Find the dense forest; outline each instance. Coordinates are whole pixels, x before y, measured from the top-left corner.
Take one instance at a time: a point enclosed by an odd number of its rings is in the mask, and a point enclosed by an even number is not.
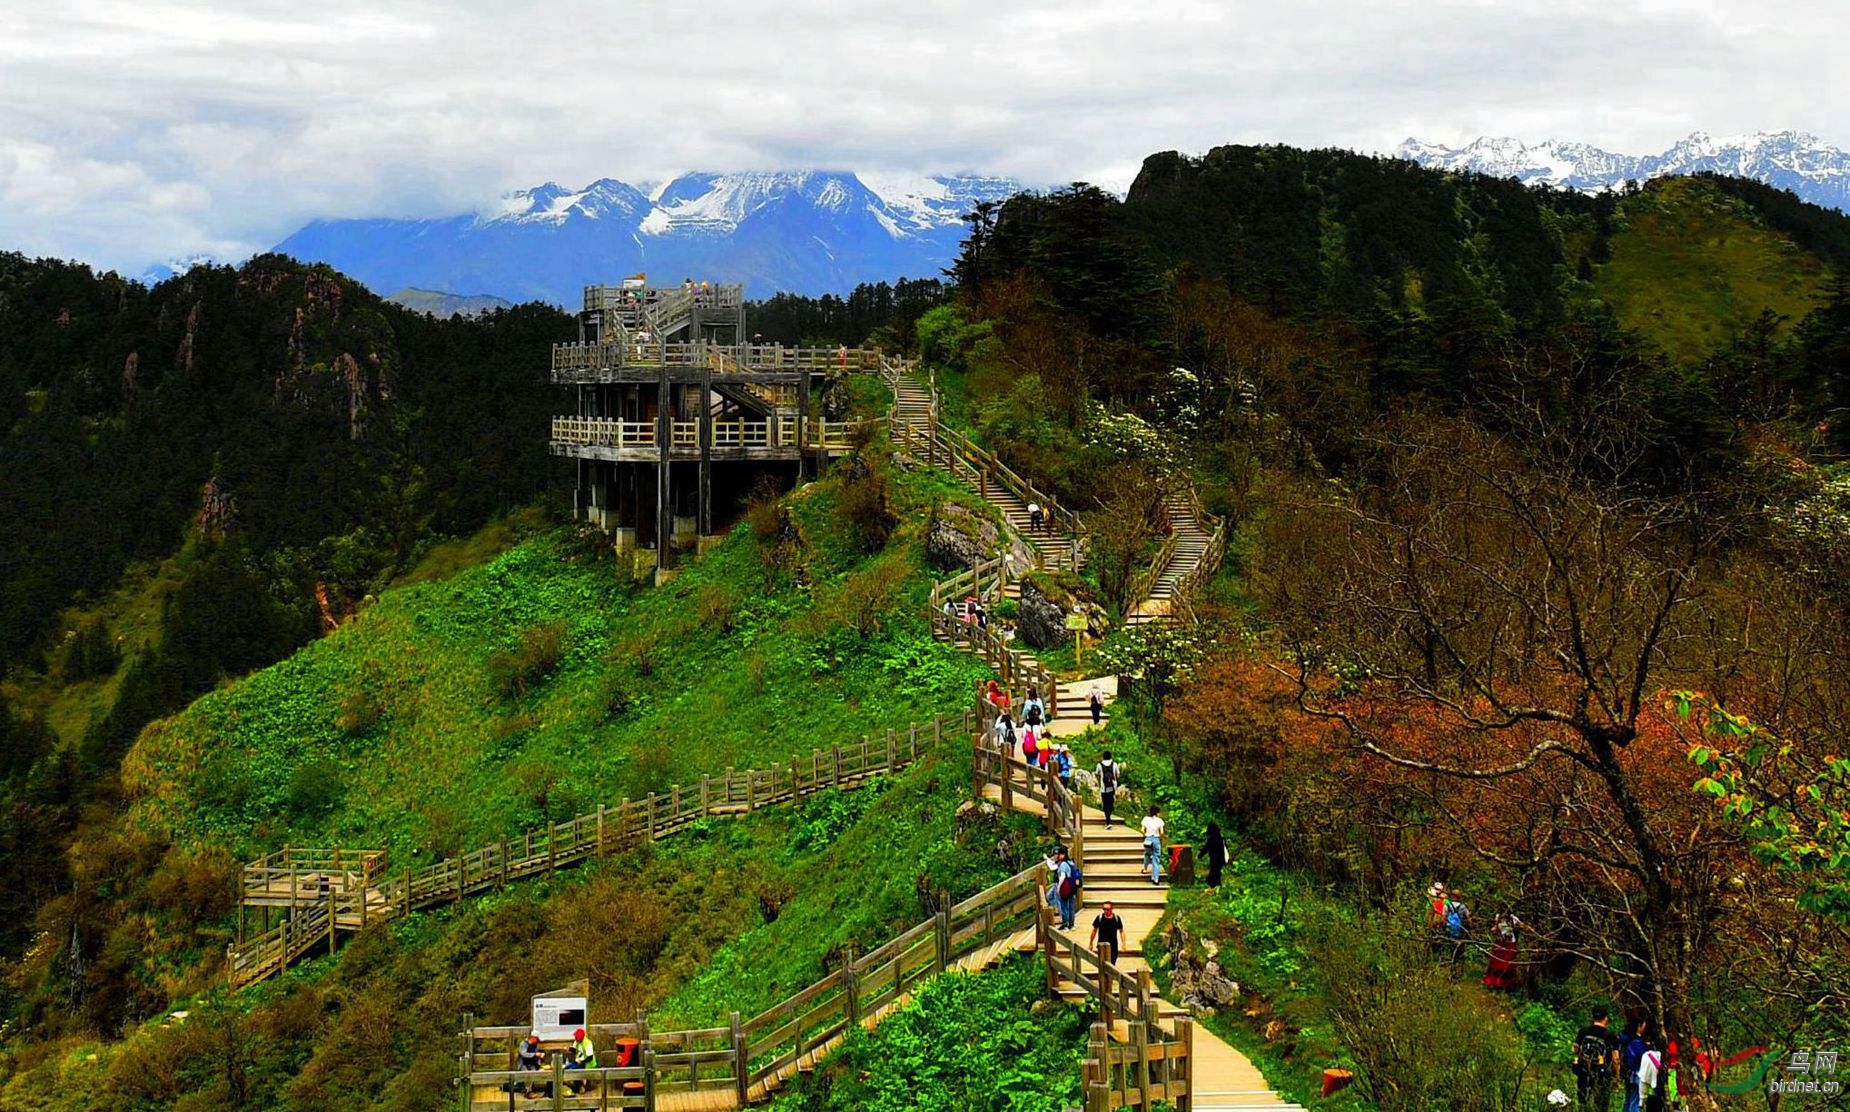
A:
[[[1331,1108],[1530,1108],[1579,1020],[1599,1002],[1720,1046],[1834,1047],[1850,1034],[1850,772],[1840,730],[1850,700],[1850,219],[1748,181],[1698,176],[1588,196],[1334,151],[1224,146],[1199,157],[1152,155],[1123,199],[1084,185],[979,206],[950,275],[752,304],[748,327],[769,342],[878,344],[916,355],[953,423],[1085,517],[1091,563],[1069,586],[1112,615],[1166,530],[1169,497],[1190,488],[1231,530],[1230,555],[1186,626],[1114,630],[1097,665],[1134,677],[1108,736],[1151,800],[1192,837],[1219,820],[1239,848],[1238,876],[1217,892],[1176,892],[1164,946],[1211,946],[1248,997],[1204,1020],[1293,1086],[1338,1061],[1358,1080]],[[647,589],[543,508],[563,490],[546,457],[546,344],[573,335],[570,317],[537,305],[442,321],[390,306],[337,274],[270,256],[145,287],[80,267],[0,256],[0,513],[3,830],[4,933],[0,1107],[25,1107],[54,1087],[77,1107],[433,1107],[451,1100],[440,1043],[462,1010],[498,1008],[585,971],[620,999],[700,1023],[805,982],[838,954],[1019,866],[1030,846],[955,810],[970,773],[951,756],[849,805],[814,805],[377,932],[241,999],[216,987],[240,855],[334,838],[424,860],[681,779],[959,707],[974,668],[922,628],[923,533],[957,491],[868,447],[788,500],[759,498],[730,541],[667,588]],[[1429,950],[1422,893],[1436,880],[1523,924],[1521,984],[1494,993]],[[972,1003],[1031,1042],[1072,1035],[1028,1006],[1018,968]],[[838,1094],[906,1086],[864,1045],[850,1053]],[[975,1037],[941,1000],[890,1038]],[[1023,1070],[1066,1077],[1065,1052],[1043,1045]],[[102,1045],[95,1085],[67,1063]]]
[[[10,908],[32,909],[72,887],[62,852],[88,806],[114,807],[116,768],[142,727],[223,681],[279,660],[350,616],[368,596],[413,566],[437,538],[473,533],[491,519],[536,502],[547,490],[545,345],[573,334],[570,318],[540,305],[441,321],[392,306],[332,271],[267,256],[238,267],[200,267],[152,288],[73,264],[0,255],[0,390],[6,425],[0,448],[0,610],[0,720],[6,731],[0,896]],[[0,941],[14,955],[34,931],[31,914],[8,915]]]

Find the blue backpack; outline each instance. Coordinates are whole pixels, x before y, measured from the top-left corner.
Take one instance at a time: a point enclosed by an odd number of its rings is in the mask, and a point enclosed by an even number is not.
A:
[[[1455,939],[1461,938],[1465,935],[1466,911],[1463,905],[1453,901],[1448,901],[1445,908],[1444,928],[1448,936]]]

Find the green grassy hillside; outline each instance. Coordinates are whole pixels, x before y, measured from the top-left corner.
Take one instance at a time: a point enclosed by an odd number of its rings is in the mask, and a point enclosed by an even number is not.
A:
[[[1747,203],[1697,178],[1659,181],[1621,204],[1619,230],[1611,239],[1612,259],[1595,271],[1595,290],[1613,306],[1624,326],[1644,334],[1680,360],[1700,361],[1768,310],[1796,322],[1818,305],[1830,276],[1825,263],[1761,221]]]
[[[920,565],[915,519],[883,550],[864,556],[844,540],[834,484],[809,486],[789,503],[803,552],[800,575],[766,570],[766,546],[745,527],[661,589],[636,590],[564,531],[533,540],[453,578],[389,592],[358,620],[286,661],[212,694],[146,731],[125,763],[125,785],[136,798],[136,817],[180,841],[209,840],[245,856],[283,843],[388,848],[397,860],[450,852],[725,769],[756,767],[961,708],[980,672],[968,659],[932,642],[919,614],[930,582]],[[908,508],[926,495],[902,481],[895,495]]]

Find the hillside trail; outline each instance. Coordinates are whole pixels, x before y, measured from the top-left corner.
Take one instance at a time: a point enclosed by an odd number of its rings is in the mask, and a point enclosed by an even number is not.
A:
[[[1165,913],[1168,887],[1151,883],[1142,868],[1143,840],[1139,829],[1120,820],[1109,825],[1101,809],[1085,804],[1079,856],[1085,880],[1074,930],[1062,934],[1086,942],[1092,920],[1107,902],[1125,923],[1125,942],[1116,965],[1125,972],[1148,973],[1143,947]],[[1203,1025],[1193,1028],[1191,1082],[1186,1107],[1196,1112],[1299,1108],[1274,1091],[1251,1060]],[[1210,556],[1213,542],[1191,494],[1170,498],[1173,543],[1165,545],[1169,557],[1146,601],[1128,620],[1135,625],[1171,619],[1188,583]],[[971,488],[1001,512],[1015,534],[1039,549],[1044,562],[1077,567],[1083,558],[1080,538],[1033,528],[1026,503],[1002,481],[985,481]],[[1119,693],[1116,674],[1059,683],[1048,702],[1051,716],[1046,733],[1055,738],[1075,737],[1095,728],[1087,702],[1095,686],[1104,696],[1107,712]],[[893,420],[906,426],[908,442],[935,435],[931,391],[905,370],[888,378],[895,394]],[[1054,986],[1061,997],[1083,1006],[1090,1000],[1086,989],[1063,979]],[[1009,806],[1025,813],[1045,815],[1045,807],[1018,793],[1010,795]],[[1188,1014],[1182,1007],[1157,995],[1159,1022]],[[1003,802],[1001,788],[986,784],[982,795],[993,802]],[[1027,764],[1014,751],[1007,755],[1019,774],[1029,775]],[[1117,1041],[1130,1038],[1123,1020],[1110,1033]],[[1031,952],[1036,945],[1032,936],[1016,940],[1019,948]],[[1019,584],[1012,581],[1003,588],[1007,597],[1019,597]],[[958,647],[977,652],[970,639],[954,639]],[[1026,649],[1016,649],[1024,658],[1033,659]]]

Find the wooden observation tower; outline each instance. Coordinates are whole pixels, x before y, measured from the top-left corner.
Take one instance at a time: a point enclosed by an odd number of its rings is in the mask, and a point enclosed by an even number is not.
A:
[[[663,289],[634,278],[618,286],[586,286],[578,342],[553,346],[552,382],[576,388],[575,412],[552,421],[551,452],[577,461],[576,515],[609,531],[620,551],[652,550],[657,571],[672,567],[674,552],[695,548],[730,524],[753,487],[768,473],[785,488],[852,447],[853,423],[846,420],[846,391],[839,387],[849,374],[879,370],[878,352],[845,348],[799,348],[747,342],[743,287],[692,282]]]

